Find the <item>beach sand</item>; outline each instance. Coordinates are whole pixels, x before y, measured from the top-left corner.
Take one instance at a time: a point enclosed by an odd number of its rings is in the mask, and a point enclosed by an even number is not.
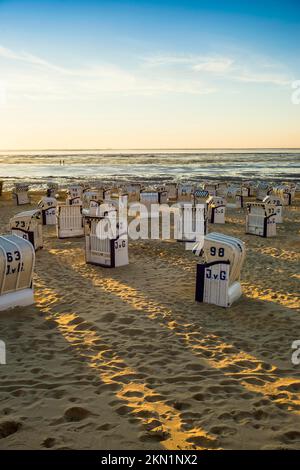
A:
[[[45,248],[37,253],[34,281],[36,306],[0,313],[0,339],[6,341],[7,365],[0,366],[0,449],[273,449],[300,448],[300,367],[291,363],[292,342],[300,338],[299,264],[300,258],[300,200],[296,207],[285,208],[285,223],[279,226],[276,238],[266,239],[245,234],[245,215],[243,210],[227,210],[226,226],[212,226],[210,230],[237,236],[246,242],[247,254],[242,273],[243,297],[229,309],[194,302],[196,257],[178,242],[145,241],[129,242],[130,265],[112,270],[84,264],[84,239],[57,240],[54,227],[44,228]],[[9,219],[14,214],[30,207],[15,207],[6,194],[0,200],[0,233],[5,233]]]

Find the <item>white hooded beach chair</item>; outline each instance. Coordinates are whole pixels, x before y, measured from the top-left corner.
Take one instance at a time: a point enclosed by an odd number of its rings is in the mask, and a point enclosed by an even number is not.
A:
[[[82,205],[83,209],[90,209],[92,200],[93,201],[97,201],[96,202],[100,200],[99,192],[96,190],[90,190],[84,192],[82,198]]]
[[[281,185],[273,188],[272,193],[272,194],[276,195],[280,197],[284,206],[288,206],[292,205],[294,194],[295,196],[295,190],[294,190],[290,187],[286,185]]]
[[[245,247],[242,241],[233,237],[216,233],[211,233],[205,236],[203,249],[199,252],[197,245],[194,252],[199,255],[199,253],[204,256],[205,262],[197,265],[196,286],[196,301],[213,304],[224,307],[228,307],[241,296],[242,292],[240,281],[240,273],[245,257]]]
[[[207,205],[207,202],[210,196],[208,191],[203,189],[195,189],[194,192],[193,197],[194,195],[194,205],[200,204],[204,204]]]
[[[282,199],[278,196],[271,194],[273,195],[266,196],[264,200],[263,201],[264,204],[270,204],[275,206],[276,224],[281,224],[283,221],[283,203]]]
[[[196,206],[192,206],[192,204],[185,203],[181,205],[173,208],[174,215],[174,220],[176,224],[177,241],[182,242],[190,243],[194,244],[189,248],[193,249],[192,248],[197,240],[202,239],[206,235],[208,226],[207,221],[207,209],[206,205],[198,204]],[[186,244],[186,248],[190,247]]]
[[[217,196],[221,196],[226,197],[228,188],[228,183],[224,182],[219,182],[218,184],[217,182],[216,194]]]
[[[110,232],[112,217],[105,216],[85,216],[85,243],[86,263],[94,264],[100,266],[113,268],[123,266],[129,264],[128,253],[128,239],[127,232],[120,221],[117,221],[117,213],[114,211],[115,224],[116,232]]]
[[[57,234],[58,238],[67,238],[80,237],[84,235],[83,217],[82,213],[82,209],[81,205],[58,205],[56,213],[56,226]]]
[[[210,223],[215,224],[224,224],[225,222],[226,201],[224,197],[220,196],[210,196],[207,201],[208,207],[208,219]]]
[[[208,192],[210,196],[215,196],[217,195],[218,183],[210,182],[205,182],[203,185],[203,189]]]
[[[141,184],[137,183],[130,183],[125,186],[125,191],[128,195],[128,202],[136,202],[140,201]]]
[[[2,235],[0,238],[0,311],[2,311],[19,306],[25,307],[34,304],[34,300],[32,284],[32,278],[35,260],[35,252],[32,244],[28,241],[15,235]]]
[[[72,185],[68,188],[67,193],[66,205],[76,205],[81,206],[82,204],[83,187],[80,185]]]
[[[177,201],[180,202],[192,202],[193,196],[194,187],[192,184],[188,184],[180,183],[178,186],[177,197]]]
[[[144,205],[147,209],[151,209],[151,205],[154,204],[162,204],[167,203],[167,191],[155,190],[142,190],[140,194],[140,203]]]
[[[29,189],[29,185],[25,183],[16,183],[13,188],[12,195],[15,200],[17,205],[21,205],[30,204],[29,196],[28,193]]]
[[[56,210],[58,203],[55,197],[43,197],[38,203],[38,207],[41,211],[42,215],[42,221],[43,225],[56,225]]]
[[[263,201],[264,198],[272,191],[272,187],[267,183],[262,182],[258,184],[256,194],[256,199],[259,201]]]
[[[231,208],[243,208],[244,206],[244,197],[242,194],[242,189],[238,187],[229,187],[227,193],[226,203],[226,207]]]
[[[174,202],[174,204],[177,200],[178,195],[177,184],[178,183],[166,183],[165,185],[165,189],[167,192],[167,198],[168,202]]]
[[[265,203],[247,203],[246,228],[246,233],[256,235],[263,237],[269,237],[276,236],[276,206],[271,204]]]
[[[34,209],[36,210],[26,211],[17,214],[12,218],[10,220],[10,227],[12,234],[22,238],[31,242],[35,250],[37,250],[43,247],[42,221],[42,214],[40,209]]]
[[[58,192],[59,187],[57,183],[52,182],[48,182],[47,184],[46,195],[47,197],[52,198],[56,198],[56,196]]]

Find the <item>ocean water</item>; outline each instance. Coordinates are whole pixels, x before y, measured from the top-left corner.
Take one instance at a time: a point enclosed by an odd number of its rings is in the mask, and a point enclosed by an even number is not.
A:
[[[50,179],[63,185],[77,180],[126,181],[139,181],[147,183],[152,183],[166,181],[199,181],[213,178],[233,180],[246,179],[278,181],[300,181],[300,149],[257,149],[235,150],[225,149],[207,150],[203,149],[183,150],[157,150],[96,150],[46,151],[0,151],[0,177],[8,185],[17,180],[23,179],[38,186],[42,186]]]

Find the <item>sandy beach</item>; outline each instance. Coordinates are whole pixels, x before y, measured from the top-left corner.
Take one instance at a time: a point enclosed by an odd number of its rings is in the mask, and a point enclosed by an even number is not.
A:
[[[278,226],[276,238],[266,239],[245,234],[245,214],[243,209],[227,209],[226,224],[208,229],[235,236],[246,242],[247,253],[242,275],[243,297],[228,309],[194,302],[196,257],[178,242],[153,240],[129,242],[130,265],[116,269],[108,269],[84,264],[84,238],[60,240],[56,238],[55,227],[44,227],[44,248],[37,252],[34,280],[36,306],[0,313],[0,337],[7,345],[7,366],[0,366],[0,449],[277,449],[300,448],[300,367],[291,363],[292,342],[300,338],[299,264],[300,260],[300,197],[293,206],[285,208],[284,223]],[[20,211],[6,192],[0,199],[0,233],[6,233],[10,217]],[[39,195],[32,197],[37,202]]]

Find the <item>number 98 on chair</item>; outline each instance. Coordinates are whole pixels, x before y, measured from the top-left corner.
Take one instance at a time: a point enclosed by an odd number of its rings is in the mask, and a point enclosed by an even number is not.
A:
[[[224,307],[228,307],[241,296],[242,292],[240,281],[240,274],[245,256],[245,247],[242,241],[233,237],[217,233],[211,233],[205,236],[203,249],[201,251],[205,262],[197,264],[196,285],[196,293],[195,297],[197,301],[216,305]],[[197,247],[195,247],[195,253],[197,253]]]
[[[15,235],[2,235],[0,238],[0,311],[2,311],[19,306],[25,306],[32,305],[34,301],[32,284],[32,280],[35,258],[35,253],[32,244],[26,240]]]

